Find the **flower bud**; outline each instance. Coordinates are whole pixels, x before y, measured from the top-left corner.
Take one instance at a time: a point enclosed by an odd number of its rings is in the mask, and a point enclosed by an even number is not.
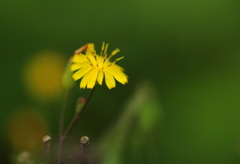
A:
[[[84,99],[86,98],[81,97],[79,98],[78,98],[75,111],[76,111],[76,113],[77,115],[80,111],[81,113],[81,110],[84,105],[86,100]]]
[[[86,155],[89,151],[90,146],[89,137],[87,136],[83,136],[83,138],[82,136],[80,140],[81,144],[81,148]]]

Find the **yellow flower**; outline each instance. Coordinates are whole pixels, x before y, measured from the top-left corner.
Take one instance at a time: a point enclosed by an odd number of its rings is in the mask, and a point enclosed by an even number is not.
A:
[[[75,81],[81,78],[82,78],[80,85],[80,88],[84,88],[86,87],[91,89],[95,86],[96,80],[101,86],[104,77],[105,75],[105,82],[108,88],[110,89],[116,87],[115,80],[115,79],[121,83],[125,84],[129,81],[127,80],[128,76],[124,73],[123,74],[124,69],[121,67],[115,64],[115,63],[123,58],[123,57],[119,58],[112,62],[110,62],[110,60],[114,55],[120,51],[119,49],[115,49],[107,58],[107,52],[108,44],[103,43],[102,46],[101,50],[100,55],[96,54],[93,43],[90,43],[81,48],[75,52],[75,54],[72,59],[73,64],[71,66],[71,71],[75,71],[78,70],[78,71],[74,73],[72,77]],[[81,52],[86,49],[85,55],[81,54]]]

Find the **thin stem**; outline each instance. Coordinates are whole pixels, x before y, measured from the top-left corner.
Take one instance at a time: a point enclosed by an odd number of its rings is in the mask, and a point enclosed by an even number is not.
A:
[[[95,90],[95,86],[91,91],[89,95],[81,109],[79,113],[75,115],[72,121],[69,125],[67,129],[66,130],[63,135],[61,135],[59,143],[58,161],[57,164],[60,164],[61,160],[62,144],[64,140],[67,135],[72,129],[82,114],[84,110],[89,102]]]
[[[64,139],[66,136],[72,129],[82,114],[84,110],[89,102],[95,90],[95,86],[91,91],[83,106],[78,114],[76,115],[75,116],[72,121],[69,125],[67,129],[63,135]]]
[[[59,121],[59,138],[61,138],[63,131],[64,121],[64,117],[66,105],[67,100],[68,96],[69,90],[66,90],[65,93],[63,105],[61,111],[61,113]]]
[[[63,143],[62,136],[64,123],[64,119],[66,104],[68,96],[68,94],[69,90],[66,90],[65,93],[63,105],[61,111],[59,122],[59,152],[63,151],[62,150],[62,141]],[[58,157],[58,160],[60,164],[60,157]]]

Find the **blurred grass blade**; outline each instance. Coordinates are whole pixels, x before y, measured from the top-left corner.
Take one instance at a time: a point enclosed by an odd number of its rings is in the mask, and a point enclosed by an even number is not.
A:
[[[104,164],[110,164],[133,163],[143,163],[145,160],[145,164],[154,159],[154,161],[158,163],[157,159],[158,157],[157,148],[159,147],[158,140],[159,140],[160,128],[162,127],[163,115],[163,110],[160,102],[155,93],[155,89],[152,84],[148,82],[144,82],[137,87],[135,92],[126,105],[121,116],[114,126],[105,135],[99,142],[99,151],[104,153],[100,154]]]

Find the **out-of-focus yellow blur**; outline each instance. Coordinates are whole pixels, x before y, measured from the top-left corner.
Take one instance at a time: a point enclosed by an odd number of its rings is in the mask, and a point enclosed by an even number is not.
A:
[[[12,146],[12,149],[16,151],[37,151],[42,150],[42,138],[47,132],[47,124],[43,116],[38,112],[34,110],[26,108],[19,108],[13,113],[9,119],[7,128],[8,130],[8,138]]]
[[[33,55],[26,63],[23,73],[23,78],[26,88],[31,95],[38,99],[49,100],[51,100],[57,98],[61,95],[62,91],[62,76],[65,68],[66,62],[62,55],[56,52],[49,51],[45,51],[43,52],[39,52]]]

